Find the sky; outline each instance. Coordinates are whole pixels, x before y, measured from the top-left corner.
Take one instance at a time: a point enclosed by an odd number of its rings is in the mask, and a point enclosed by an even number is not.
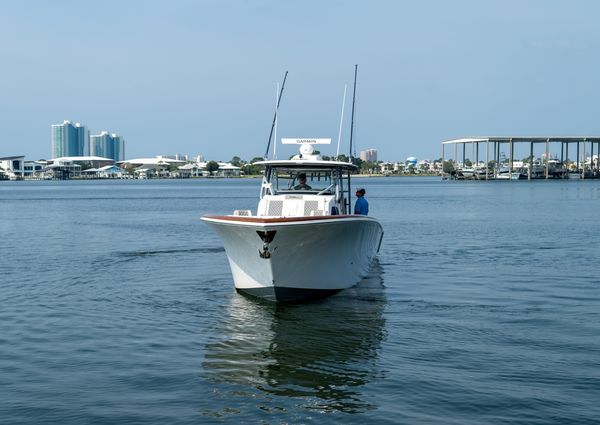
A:
[[[278,138],[333,138],[332,146],[321,148],[322,154],[335,154],[344,88],[348,84],[341,151],[348,152],[354,64],[358,64],[354,141],[356,150],[377,148],[380,160],[402,161],[410,155],[422,159],[440,158],[442,140],[466,136],[521,136],[600,135],[600,25],[600,2],[576,0],[459,0],[371,1],[333,0],[271,1],[264,0],[66,1],[21,0],[0,2],[0,156],[26,155],[27,159],[51,158],[50,126],[68,119],[86,125],[93,135],[105,130],[124,136],[127,158],[179,153],[226,161],[236,155],[247,160],[264,155],[273,116],[277,85],[289,71],[278,118]],[[280,159],[296,153],[295,147],[277,145]]]

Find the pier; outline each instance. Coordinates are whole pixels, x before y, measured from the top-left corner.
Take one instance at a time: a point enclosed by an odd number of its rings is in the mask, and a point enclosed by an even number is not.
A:
[[[514,180],[521,179],[580,178],[578,179],[595,178],[600,177],[600,162],[598,158],[600,151],[600,137],[474,137],[447,140],[442,142],[442,162],[445,166],[447,160],[452,162],[452,170],[446,171],[448,167],[444,167],[442,174],[444,179],[477,179],[481,180],[502,179]],[[523,161],[515,159],[516,149],[529,155]],[[453,148],[453,157],[446,159],[446,149]],[[543,150],[540,158],[536,159],[535,153],[540,151],[540,144]],[[575,160],[569,160],[569,152],[575,156]],[[462,162],[459,162],[459,154],[462,154]],[[467,158],[468,150],[472,156]],[[508,150],[508,157],[503,151]]]

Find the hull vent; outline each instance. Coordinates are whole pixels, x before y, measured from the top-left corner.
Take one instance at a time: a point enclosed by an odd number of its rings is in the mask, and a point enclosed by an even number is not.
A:
[[[283,208],[283,201],[274,200],[270,200],[272,201],[269,201],[267,215],[270,216],[274,216],[278,217],[282,216]]]
[[[318,206],[318,201],[314,200],[309,200],[304,202],[304,216],[308,216],[321,215]]]

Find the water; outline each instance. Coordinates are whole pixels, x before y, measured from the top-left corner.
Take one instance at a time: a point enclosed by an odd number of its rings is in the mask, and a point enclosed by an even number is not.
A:
[[[591,424],[600,422],[600,228],[598,224],[600,181],[443,182],[433,178],[374,178],[355,182],[366,187],[372,215],[379,217],[386,231],[379,262],[369,277],[356,287],[317,303],[277,308],[248,299],[235,293],[222,244],[198,218],[203,214],[256,208],[257,180],[10,182],[0,182],[0,422],[14,424],[106,424],[289,423],[574,424]]]

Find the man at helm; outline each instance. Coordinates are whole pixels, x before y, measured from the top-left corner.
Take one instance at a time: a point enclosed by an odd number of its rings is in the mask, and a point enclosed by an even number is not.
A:
[[[307,178],[305,173],[300,173],[298,176],[298,182],[299,184],[294,187],[294,190],[310,190],[313,188],[307,184],[306,183]]]

